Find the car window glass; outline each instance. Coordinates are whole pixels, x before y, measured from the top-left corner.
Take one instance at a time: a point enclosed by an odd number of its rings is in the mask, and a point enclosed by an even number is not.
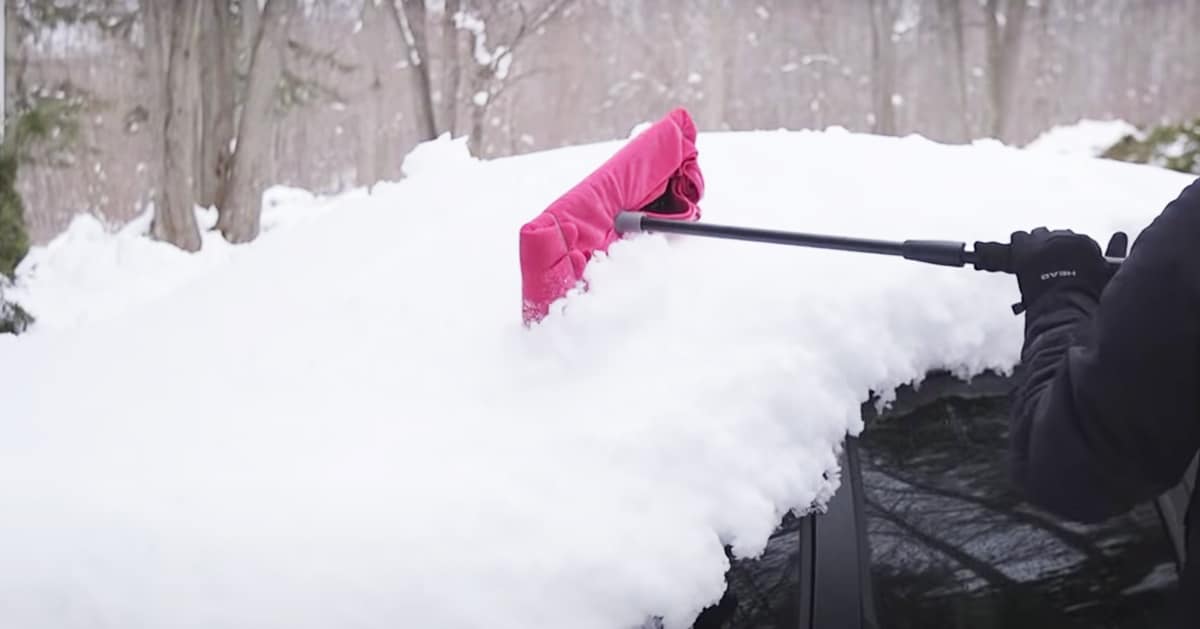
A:
[[[802,519],[788,514],[772,535],[763,554],[757,558],[732,560],[726,576],[727,590],[719,603],[703,612],[692,629],[796,629],[800,615],[798,593],[800,587],[801,553],[800,531]]]
[[[938,400],[907,415],[872,421],[859,441],[872,580],[879,624],[885,629],[935,629],[1025,627],[1151,628],[1167,626],[1168,606],[1177,578],[1170,547],[1157,514],[1150,503],[1099,524],[1083,525],[1059,519],[1022,501],[1007,478],[1008,401],[1004,398]]]

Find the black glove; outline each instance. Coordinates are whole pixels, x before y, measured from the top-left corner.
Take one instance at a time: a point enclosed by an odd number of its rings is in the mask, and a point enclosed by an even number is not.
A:
[[[1010,244],[990,243],[976,243],[977,269],[1009,272],[1017,275],[1023,302],[1013,307],[1017,313],[1034,306],[1046,294],[1062,291],[1077,291],[1096,301],[1116,270],[1102,256],[1098,244],[1088,236],[1068,230],[1050,231],[1043,227],[1028,232],[1020,231],[1012,233]],[[1118,232],[1110,240],[1106,254],[1113,257],[1124,257],[1128,239],[1124,233]]]
[[[1011,235],[1011,258],[1025,308],[1033,308],[1044,295],[1057,291],[1078,291],[1097,301],[1111,276],[1098,244],[1088,236],[1065,230],[1050,231],[1044,228],[1038,228],[1030,232],[1017,231]]]

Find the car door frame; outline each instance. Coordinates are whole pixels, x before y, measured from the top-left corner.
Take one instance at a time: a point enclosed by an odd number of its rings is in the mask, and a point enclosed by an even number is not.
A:
[[[800,528],[799,629],[874,629],[878,627],[870,568],[870,548],[867,540],[861,469],[856,438],[847,436],[839,460],[842,476],[842,484],[829,501],[824,512],[804,517]]]

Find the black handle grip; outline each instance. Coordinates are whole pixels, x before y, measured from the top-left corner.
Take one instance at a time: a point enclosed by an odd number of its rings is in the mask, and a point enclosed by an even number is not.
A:
[[[976,270],[1007,273],[1013,273],[1011,254],[1011,247],[1008,243],[986,242],[974,242],[973,263]]]
[[[974,242],[974,252],[967,253],[964,259],[964,263],[973,263],[975,269],[983,271],[1009,273],[1016,273],[1012,260],[1010,244],[993,242]],[[1105,256],[1105,260],[1110,269],[1114,271],[1124,262],[1127,238],[1124,233],[1118,232],[1110,242]]]

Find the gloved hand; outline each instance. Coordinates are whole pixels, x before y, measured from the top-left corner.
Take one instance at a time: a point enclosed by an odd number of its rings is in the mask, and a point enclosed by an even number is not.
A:
[[[1028,232],[1014,232],[1008,245],[996,243],[976,243],[977,269],[1005,271],[1016,274],[1023,301],[1014,308],[1015,313],[1033,307],[1044,296],[1052,292],[1067,290],[1080,291],[1096,301],[1115,271],[1104,258],[1097,243],[1088,236],[1068,230],[1051,230],[1041,227]],[[1127,246],[1127,236],[1119,231],[1111,238],[1106,255],[1114,257],[1124,257]]]

